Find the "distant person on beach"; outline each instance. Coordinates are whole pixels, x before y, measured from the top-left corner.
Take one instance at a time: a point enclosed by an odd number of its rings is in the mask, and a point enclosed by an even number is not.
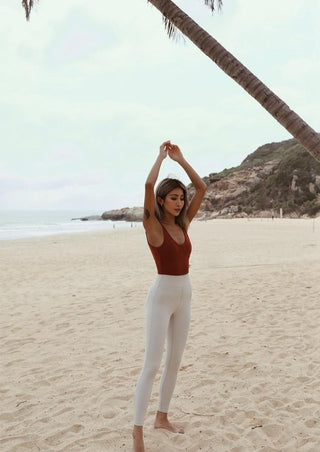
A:
[[[133,439],[135,452],[144,452],[143,424],[152,389],[153,382],[160,365],[167,336],[167,349],[165,366],[161,377],[159,395],[159,403],[154,424],[155,429],[163,428],[175,433],[184,433],[183,429],[172,424],[168,419],[167,415],[188,333],[190,317],[191,287],[189,276],[189,258],[191,251],[191,245],[187,232],[190,223],[197,213],[206,190],[206,185],[195,171],[184,158],[178,146],[166,141],[161,145],[159,154],[146,180],[143,223],[146,233],[146,237],[156,265],[158,273],[156,278],[148,293],[146,304],[146,340],[145,361],[136,387],[135,396]],[[154,189],[162,162],[168,156],[178,163],[185,171],[193,184],[196,192],[188,205],[186,186],[177,179],[167,178],[160,182],[154,194]]]

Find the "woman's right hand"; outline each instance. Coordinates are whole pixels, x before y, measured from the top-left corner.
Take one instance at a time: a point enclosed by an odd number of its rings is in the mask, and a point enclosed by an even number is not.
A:
[[[166,141],[161,144],[159,153],[162,158],[165,159],[167,157],[169,148],[170,148],[171,144],[170,140],[169,140],[167,141]]]

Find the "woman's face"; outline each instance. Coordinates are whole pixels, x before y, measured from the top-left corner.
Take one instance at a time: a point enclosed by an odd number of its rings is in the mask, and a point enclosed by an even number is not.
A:
[[[175,188],[167,194],[164,200],[161,201],[163,201],[162,206],[166,213],[167,213],[176,217],[179,216],[180,213],[184,206],[184,193],[182,189],[180,188]]]

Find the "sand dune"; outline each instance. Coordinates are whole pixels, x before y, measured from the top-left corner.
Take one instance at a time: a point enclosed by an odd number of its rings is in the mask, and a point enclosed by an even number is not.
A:
[[[192,321],[188,341],[171,406],[172,418],[185,427],[185,436],[152,429],[160,375],[156,379],[145,427],[146,447],[148,452],[202,451],[211,452],[319,452],[320,448],[320,276],[320,219],[314,220],[224,220],[194,223],[190,230],[193,247],[191,270],[193,289]],[[155,274],[155,267],[145,241],[143,228],[0,242],[0,259],[1,301],[0,450],[4,452],[46,451],[63,452],[131,451],[131,437],[134,389],[144,356],[144,306],[146,294]]]

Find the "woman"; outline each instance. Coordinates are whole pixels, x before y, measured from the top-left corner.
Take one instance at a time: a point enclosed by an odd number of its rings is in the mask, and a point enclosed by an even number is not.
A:
[[[144,365],[136,387],[135,398],[135,418],[133,432],[134,452],[144,452],[143,429],[144,419],[151,393],[153,381],[160,365],[166,337],[167,335],[167,350],[165,367],[160,382],[159,405],[154,424],[154,428],[163,428],[175,433],[184,433],[183,429],[178,428],[169,422],[167,414],[188,333],[190,314],[191,288],[189,277],[189,258],[191,251],[191,245],[187,232],[188,226],[198,211],[206,189],[206,185],[195,171],[184,158],[178,146],[166,141],[161,145],[159,154],[146,180],[143,223],[146,233],[148,244],[153,255],[158,271],[157,277],[148,294],[146,305],[147,320],[146,325],[146,348]],[[154,188],[162,162],[168,155],[185,170],[195,188],[195,193],[189,205],[188,204],[186,187],[179,181],[175,179],[165,179],[158,185],[155,196]]]

